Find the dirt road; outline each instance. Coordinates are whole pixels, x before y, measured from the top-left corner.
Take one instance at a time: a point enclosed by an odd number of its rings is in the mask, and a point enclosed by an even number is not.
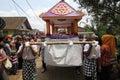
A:
[[[41,69],[38,70],[37,80],[83,80],[82,77],[82,75],[77,75],[75,72],[75,68],[71,67],[59,67],[47,66],[47,72],[46,72],[42,74],[41,73],[40,71]]]
[[[47,66],[47,71],[45,73],[41,73],[41,68],[42,70],[41,63],[41,59],[39,56],[39,59],[38,57],[36,61],[37,65],[37,75],[36,80],[83,80],[82,75],[83,74],[77,75],[75,72],[75,67],[61,67]],[[10,77],[10,80],[22,80],[22,70],[18,70],[18,74],[16,75],[12,75],[8,76]]]
[[[37,73],[36,80],[85,80],[83,78],[82,71],[80,75],[77,75],[75,71],[75,67],[61,67],[47,66],[47,71],[45,73],[41,73],[41,68],[42,70],[41,63],[41,57],[40,57],[36,59]],[[18,70],[18,71],[17,75],[12,75],[8,76],[10,77],[10,80],[22,80],[22,70]],[[111,80],[120,80],[120,78],[116,77],[116,75],[120,75],[118,73],[116,74],[112,72],[112,76]]]

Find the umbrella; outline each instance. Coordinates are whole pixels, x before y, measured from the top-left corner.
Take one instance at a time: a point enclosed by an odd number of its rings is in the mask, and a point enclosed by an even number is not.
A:
[[[4,38],[12,38],[12,35],[8,35]]]

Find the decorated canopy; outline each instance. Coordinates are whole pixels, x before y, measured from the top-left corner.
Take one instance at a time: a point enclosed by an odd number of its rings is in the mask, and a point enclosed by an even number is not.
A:
[[[83,15],[85,14],[81,13],[83,12],[77,11],[68,4],[63,0],[62,0],[59,2],[49,10],[45,13],[40,14],[40,16],[46,23],[46,30],[47,34],[52,34],[50,33],[55,34],[62,32],[65,32],[65,34],[77,34],[78,30],[78,24],[77,24],[79,20],[81,20]],[[50,26],[52,26],[52,32],[50,32]]]

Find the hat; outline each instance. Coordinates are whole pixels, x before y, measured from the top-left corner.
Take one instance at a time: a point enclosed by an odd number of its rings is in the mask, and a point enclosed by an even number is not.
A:
[[[22,39],[22,36],[21,35],[17,35],[16,34],[15,39]]]
[[[12,38],[12,35],[7,35],[6,38]]]

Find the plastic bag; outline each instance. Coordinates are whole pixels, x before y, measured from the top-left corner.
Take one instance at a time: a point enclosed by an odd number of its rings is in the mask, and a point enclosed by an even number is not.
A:
[[[10,60],[7,58],[8,59],[4,62],[4,66],[7,70],[8,69],[12,68],[12,64]]]

